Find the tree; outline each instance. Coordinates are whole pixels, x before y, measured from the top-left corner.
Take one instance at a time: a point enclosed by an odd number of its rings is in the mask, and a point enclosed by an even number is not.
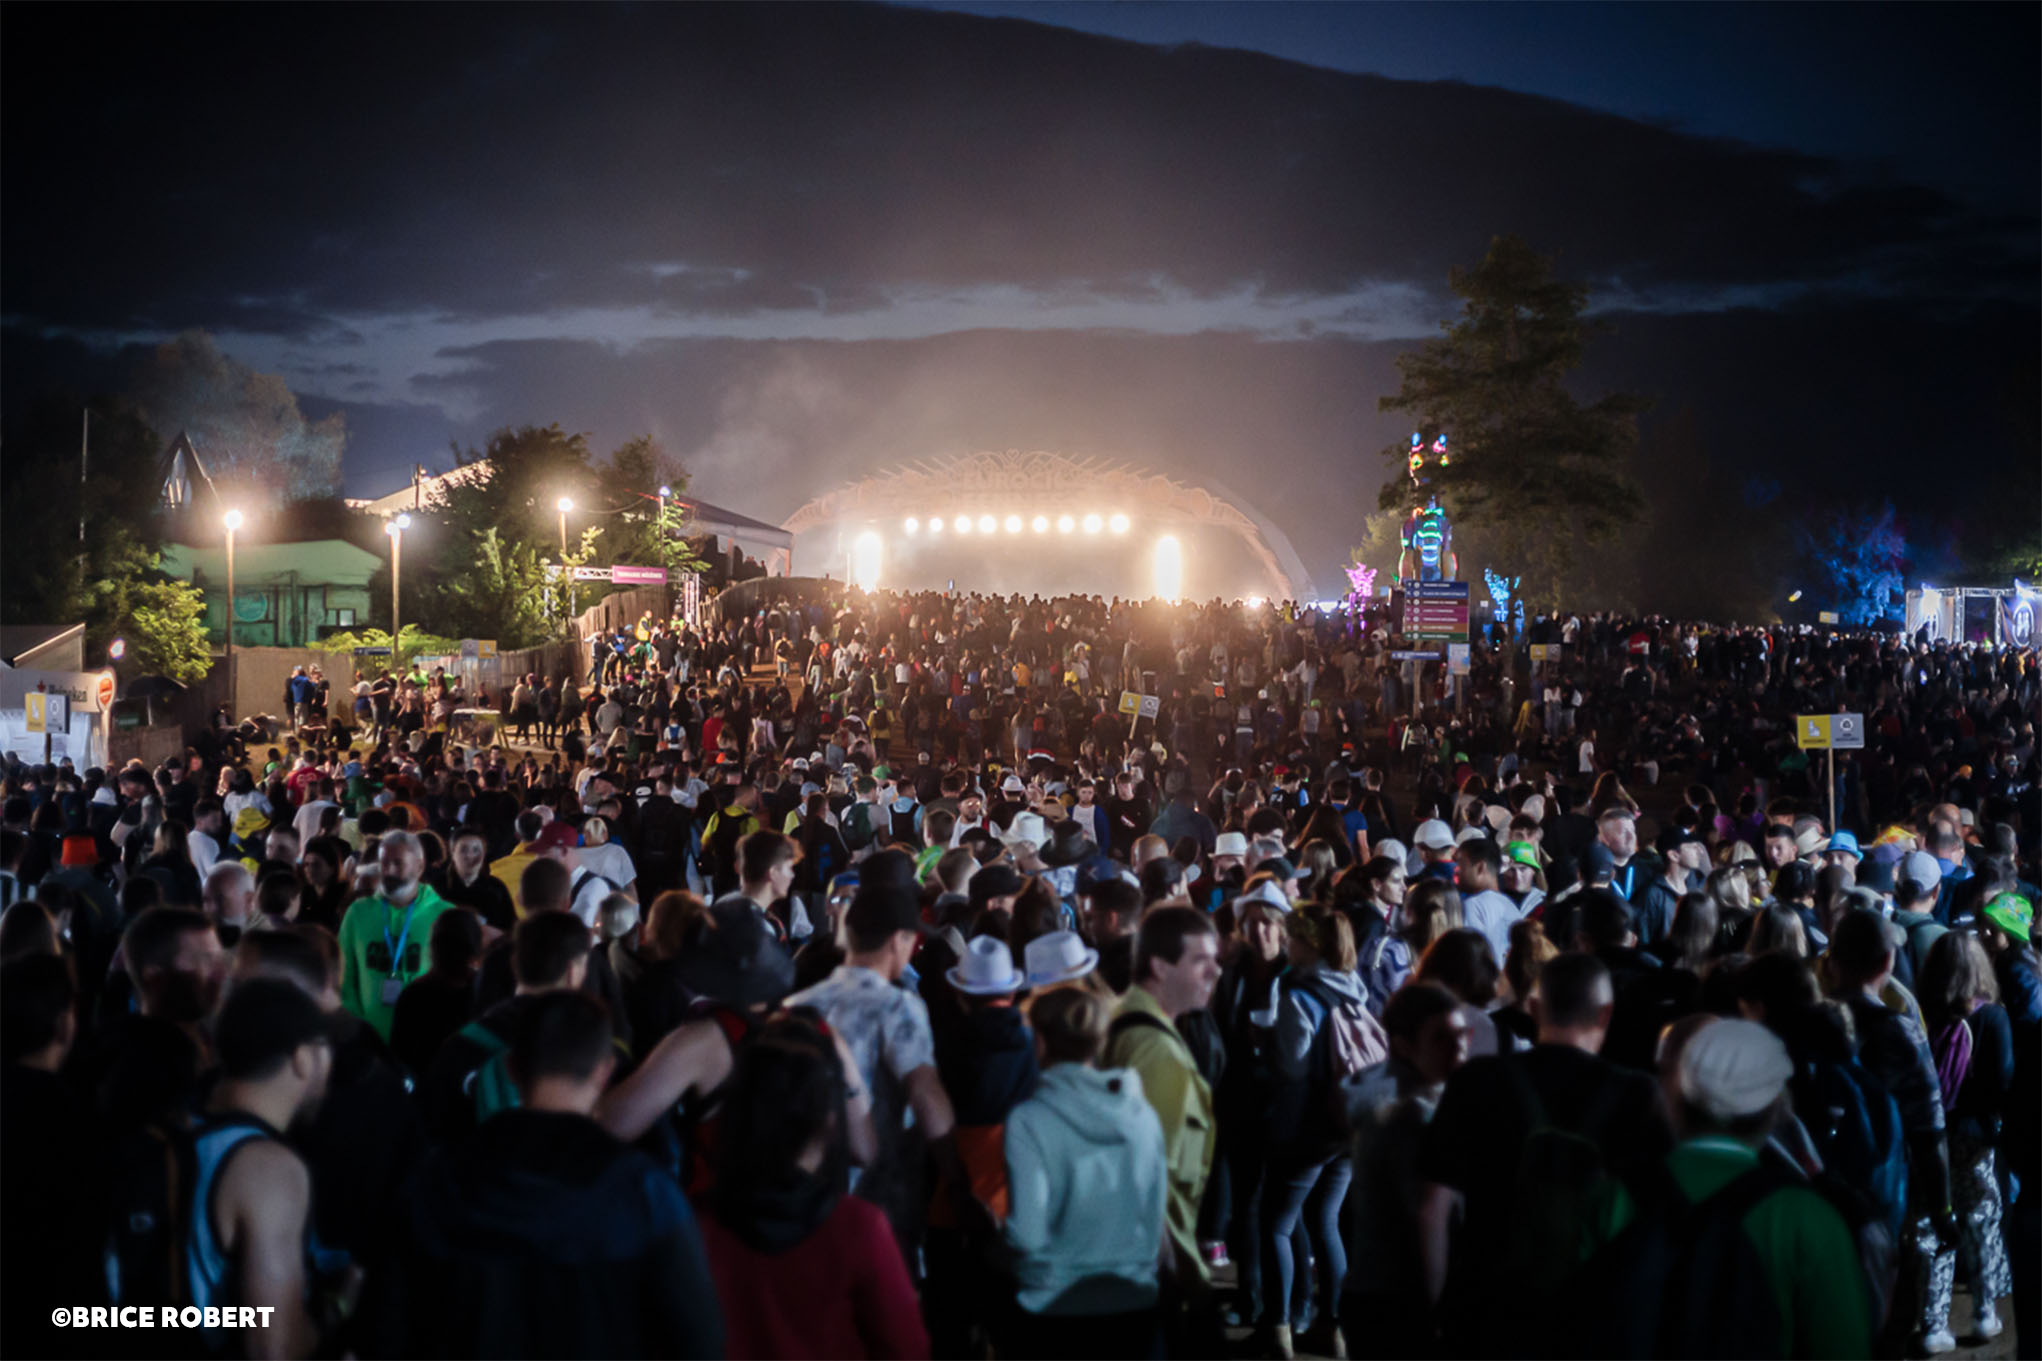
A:
[[[1515,236],[1501,236],[1474,269],[1450,271],[1450,287],[1465,301],[1460,320],[1444,326],[1444,336],[1398,358],[1401,391],[1379,399],[1380,410],[1407,414],[1428,443],[1441,433],[1449,437],[1449,463],[1427,463],[1422,490],[1405,475],[1409,445],[1396,444],[1383,452],[1397,472],[1379,493],[1380,508],[1407,508],[1415,498],[1438,497],[1457,529],[1485,530],[1499,567],[1524,579],[1524,596],[1531,604],[1556,603],[1561,581],[1574,565],[1576,541],[1600,546],[1639,516],[1643,502],[1627,471],[1643,399],[1614,393],[1584,405],[1565,389],[1565,380],[1580,364],[1592,326],[1581,317],[1588,299],[1586,287],[1554,279],[1552,263]]]
[[[139,675],[163,674],[183,684],[202,678],[211,667],[211,653],[204,626],[204,593],[161,572],[160,557],[122,529],[108,530],[113,541],[104,550],[103,575],[91,582],[82,593],[82,615],[86,626],[87,657],[106,656],[107,645],[117,636],[126,642],[125,668]]]
[[[338,489],[346,433],[344,416],[337,412],[317,422],[307,422],[291,389],[280,375],[264,374],[223,354],[209,333],[191,330],[156,347],[143,362],[132,384],[136,401],[154,428],[172,439],[179,431],[189,435],[215,484],[239,500],[265,507],[300,498],[333,495]]]
[[[530,544],[511,544],[491,528],[474,541],[470,561],[446,581],[436,619],[460,636],[497,639],[501,648],[510,649],[534,645],[553,635],[553,630],[545,602],[551,576]]]
[[[604,535],[613,562],[665,567],[668,571],[701,571],[706,564],[693,553],[684,538],[687,514],[676,498],[685,491],[688,479],[678,463],[649,436],[637,436],[612,453],[605,478],[606,488],[612,499],[629,507]],[[676,495],[660,498],[657,489],[664,486]]]
[[[1863,506],[1849,512],[1834,512],[1818,521],[1800,525],[1797,536],[1801,550],[1818,583],[1814,589],[1819,601],[1826,601],[1844,624],[1862,625],[1894,616],[1894,600],[1905,596],[1907,541],[1893,505],[1888,501],[1877,507]]]

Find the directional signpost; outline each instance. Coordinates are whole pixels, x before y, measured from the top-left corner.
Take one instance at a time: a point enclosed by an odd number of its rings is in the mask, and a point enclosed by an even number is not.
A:
[[[1404,633],[1408,639],[1464,643],[1469,642],[1469,584],[1456,581],[1412,581],[1404,584]]]
[[[1854,713],[1841,713],[1830,715],[1800,715],[1795,719],[1797,744],[1804,750],[1822,750],[1826,752],[1829,793],[1829,829],[1833,835],[1836,829],[1834,753],[1837,749],[1852,750],[1864,748],[1863,715]]]

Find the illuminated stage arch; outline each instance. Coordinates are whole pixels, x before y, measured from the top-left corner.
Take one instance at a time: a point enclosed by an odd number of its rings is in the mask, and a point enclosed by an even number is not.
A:
[[[1255,508],[1218,483],[1196,486],[1124,464],[1051,452],[1010,450],[934,457],[877,474],[810,501],[782,523],[786,531],[799,535],[835,526],[842,530],[876,523],[890,536],[900,533],[907,518],[939,515],[991,516],[1002,525],[1009,516],[1083,517],[1089,514],[1125,513],[1137,519],[1143,531],[1188,527],[1222,530],[1238,537],[1268,580],[1272,599],[1314,599],[1315,586],[1285,534]]]

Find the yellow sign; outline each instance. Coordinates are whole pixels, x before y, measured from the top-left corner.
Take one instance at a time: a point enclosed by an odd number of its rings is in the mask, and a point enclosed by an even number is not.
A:
[[[1139,713],[1143,696],[1137,692],[1122,692],[1118,704],[1118,712],[1123,715],[1135,715]]]
[[[1534,662],[1542,662],[1558,659],[1555,655],[1556,650],[1549,644],[1531,644],[1530,649],[1530,659]]]
[[[498,641],[493,639],[478,640],[477,649],[478,658],[495,658],[498,654]]]
[[[1796,718],[1797,743],[1804,750],[1828,749],[1832,746],[1831,715],[1801,715]]]
[[[24,696],[26,716],[26,731],[30,733],[44,733],[48,731],[46,715],[46,694],[30,692]]]

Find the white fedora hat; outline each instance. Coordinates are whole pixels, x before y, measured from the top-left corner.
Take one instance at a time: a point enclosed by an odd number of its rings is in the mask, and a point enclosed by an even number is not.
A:
[[[993,936],[982,935],[973,938],[966,947],[959,964],[946,971],[947,980],[961,992],[972,995],[997,995],[1011,993],[1025,986],[1023,976],[1015,968],[1011,950],[1005,942]]]
[[[1088,947],[1074,931],[1059,931],[1040,936],[1030,942],[1025,949],[1026,980],[1029,987],[1042,987],[1075,980],[1091,973],[1099,962],[1099,952]]]

